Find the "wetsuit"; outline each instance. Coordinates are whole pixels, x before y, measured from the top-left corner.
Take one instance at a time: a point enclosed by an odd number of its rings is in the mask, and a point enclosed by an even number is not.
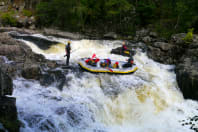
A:
[[[68,43],[65,50],[66,50],[66,57],[67,55],[66,63],[67,67],[69,64],[70,54],[71,46],[70,48],[70,43]]]
[[[126,68],[127,67],[132,67],[133,63],[134,60],[132,56],[129,57],[131,58],[129,58],[127,63],[122,66]]]

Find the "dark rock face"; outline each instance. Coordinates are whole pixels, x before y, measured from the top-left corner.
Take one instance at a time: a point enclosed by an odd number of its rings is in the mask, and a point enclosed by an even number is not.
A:
[[[154,60],[162,63],[169,64],[175,64],[179,61],[178,60],[185,51],[185,49],[176,45],[170,43],[160,42],[156,42],[154,43],[149,45],[148,48],[148,56]]]
[[[12,95],[13,90],[13,86],[12,79],[7,75],[3,72],[2,71],[0,67],[0,96],[11,95]]]
[[[178,84],[181,90],[182,91],[185,98],[189,98],[198,100],[198,48],[194,48],[196,49],[188,49],[184,56],[182,56],[180,60],[178,65],[176,67],[176,71]]]
[[[4,96],[7,95],[12,95],[13,87],[12,79],[10,77],[14,78],[17,77],[23,77],[27,79],[35,79],[39,80],[41,78],[42,72],[46,72],[45,69],[56,68],[58,64],[54,61],[50,61],[45,59],[44,56],[37,54],[33,53],[30,47],[29,47],[22,42],[16,40],[11,37],[5,30],[9,31],[11,29],[7,28],[9,29],[1,30],[0,28],[0,83],[0,122],[1,126],[0,127],[0,131],[4,131],[7,130],[10,132],[18,132],[20,127],[20,123],[17,119],[16,103],[16,99],[14,98],[9,98]],[[47,129],[48,126],[44,125],[44,126],[43,130]],[[20,30],[18,30],[22,32],[24,31]]]
[[[186,44],[183,39],[184,38],[186,34],[184,33],[179,33],[181,34],[176,34],[172,36],[170,41],[169,43],[161,42],[157,42],[149,44],[148,49],[148,56],[154,60],[162,63],[169,64],[174,64],[176,65],[176,69],[175,69],[177,77],[177,81],[180,88],[184,96],[184,98],[188,98],[198,100],[198,39],[198,35],[194,35],[193,38],[193,42],[189,44]]]
[[[20,123],[17,119],[17,112],[15,104],[16,106],[16,100],[15,98],[5,97],[0,97],[0,123],[2,123],[3,127],[9,131],[10,132],[19,132],[20,124]]]
[[[22,71],[22,76],[27,79],[34,79],[38,80],[41,74],[41,70],[39,66],[40,65],[34,65],[36,64],[32,65],[26,65]]]
[[[38,37],[29,35],[26,34],[26,35],[18,33],[19,32],[10,32],[9,35],[10,35],[14,38],[19,39],[21,39],[33,42],[34,43],[38,46],[40,46],[38,47],[44,50],[50,48],[51,45],[54,45],[58,43],[59,42],[53,41],[52,41]]]

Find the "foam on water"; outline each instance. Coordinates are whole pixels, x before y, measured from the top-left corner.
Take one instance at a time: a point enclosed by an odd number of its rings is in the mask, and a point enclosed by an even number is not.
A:
[[[99,131],[110,132],[176,132],[193,132],[186,126],[182,126],[179,121],[193,116],[198,115],[198,103],[190,100],[184,100],[182,94],[179,90],[176,81],[176,76],[173,70],[174,66],[160,64],[148,58],[146,53],[139,52],[133,57],[139,69],[133,74],[125,75],[94,74],[86,72],[80,73],[80,76],[73,72],[65,75],[68,81],[61,92],[54,85],[47,87],[41,86],[38,81],[27,80],[20,78],[14,80],[15,89],[14,91],[14,95],[17,99],[17,107],[20,119],[26,126],[20,130],[22,131],[37,131],[78,132],[95,132]],[[76,64],[79,59],[85,57],[91,57],[94,52],[98,58],[108,58],[125,61],[128,58],[117,55],[110,54],[111,49],[121,45],[121,41],[107,41],[85,40],[78,41],[72,41],[71,47],[74,51],[71,55],[71,64]],[[64,64],[65,60],[64,55],[65,53],[64,44],[59,44],[51,46],[48,50],[42,50],[31,42],[24,41],[27,45],[31,47],[34,52],[44,55],[47,59],[56,60],[61,60]],[[52,40],[58,41],[61,43],[65,43],[69,40],[51,37]]]

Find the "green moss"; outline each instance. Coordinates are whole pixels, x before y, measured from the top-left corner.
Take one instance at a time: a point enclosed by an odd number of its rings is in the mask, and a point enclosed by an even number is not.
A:
[[[195,29],[192,28],[190,29],[188,29],[188,33],[186,35],[183,39],[185,42],[186,43],[191,43],[193,40],[193,30]]]
[[[17,25],[17,21],[15,17],[14,19],[14,12],[5,12],[7,13],[2,13],[1,15],[2,23],[4,26],[8,25],[12,26],[16,26]]]
[[[25,8],[22,12],[24,16],[31,17],[33,13],[29,10],[25,10]]]

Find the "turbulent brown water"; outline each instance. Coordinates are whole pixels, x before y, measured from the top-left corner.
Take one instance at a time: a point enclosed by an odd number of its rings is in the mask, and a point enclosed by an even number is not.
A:
[[[138,132],[194,132],[189,128],[193,125],[182,125],[182,120],[187,120],[191,117],[198,115],[198,102],[184,99],[177,85],[175,72],[173,72],[174,66],[170,65],[164,65],[156,62],[148,58],[146,54],[140,51],[142,50],[137,50],[137,54],[133,57],[139,69],[133,74],[125,75],[94,74],[86,72],[77,72],[70,70],[68,74],[65,74],[67,80],[67,84],[65,84],[62,91],[58,90],[54,84],[48,87],[41,86],[37,81],[20,78],[14,80],[15,89],[14,91],[14,95],[17,99],[17,107],[20,120],[24,123],[24,127],[20,129],[23,132],[36,132],[40,131],[59,132]],[[74,52],[71,55],[71,65],[77,67],[78,58],[87,57],[91,57],[95,52],[98,58],[108,58],[125,61],[128,58],[117,55],[110,54],[111,49],[120,46],[122,42],[120,41],[111,41],[82,40],[78,41],[72,41],[71,46]],[[46,50],[42,50],[33,43],[23,40],[27,45],[31,47],[34,52],[44,55],[47,59],[56,60],[60,63],[65,63],[64,53],[65,55],[64,47],[67,40],[58,38],[50,37],[51,40],[55,40],[60,42],[60,44],[54,45]],[[198,122],[193,122],[195,128]],[[45,38],[45,36],[39,35],[34,35],[41,37]]]

